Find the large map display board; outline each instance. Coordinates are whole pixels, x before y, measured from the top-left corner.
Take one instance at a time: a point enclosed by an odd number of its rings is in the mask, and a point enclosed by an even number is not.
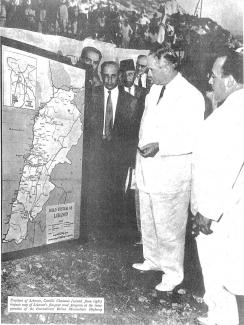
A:
[[[81,203],[84,105],[85,81],[85,71],[42,56],[10,46],[2,45],[2,171],[2,253],[9,252],[77,238],[79,237]]]

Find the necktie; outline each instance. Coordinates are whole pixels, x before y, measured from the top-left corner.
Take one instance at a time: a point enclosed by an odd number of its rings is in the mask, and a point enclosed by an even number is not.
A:
[[[138,84],[139,87],[142,87],[142,84],[141,75],[139,75]]]
[[[131,92],[131,87],[128,88],[129,92],[130,94]]]
[[[163,86],[160,93],[157,104],[158,105],[161,98],[162,98],[166,87],[164,86]]]
[[[111,134],[113,123],[113,110],[111,96],[111,92],[109,89],[108,94],[109,94],[107,100],[106,106],[105,123],[105,133],[104,138],[107,140],[111,140]]]

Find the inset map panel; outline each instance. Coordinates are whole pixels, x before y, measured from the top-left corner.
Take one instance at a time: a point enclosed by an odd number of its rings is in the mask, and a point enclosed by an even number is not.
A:
[[[4,94],[4,105],[11,106],[16,108],[29,109],[36,109],[35,105],[37,76],[37,59],[27,54],[20,54],[13,50],[5,50],[3,53],[3,60],[4,76],[3,80]]]

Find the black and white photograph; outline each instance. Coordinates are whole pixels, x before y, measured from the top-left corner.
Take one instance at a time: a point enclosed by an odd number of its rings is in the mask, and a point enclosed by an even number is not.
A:
[[[1,114],[1,171],[1,324],[134,325],[244,325],[244,146],[243,15],[244,5],[242,0],[0,0]]]

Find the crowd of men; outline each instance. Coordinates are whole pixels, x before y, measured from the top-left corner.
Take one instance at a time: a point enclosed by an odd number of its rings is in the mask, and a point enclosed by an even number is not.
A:
[[[211,70],[212,59],[215,53],[226,47],[235,49],[242,46],[241,41],[232,36],[230,32],[224,29],[215,22],[209,18],[201,18],[187,14],[178,4],[176,0],[163,0],[154,13],[148,13],[144,7],[140,12],[118,7],[110,0],[51,0],[0,0],[0,26],[25,29],[50,34],[55,34],[82,40],[86,38],[90,38],[112,43],[119,47],[137,49],[151,49],[163,43],[167,43],[172,48],[179,53],[179,59],[183,64],[182,72],[192,84],[205,93],[208,89],[207,73]]]
[[[118,47],[144,49],[150,49],[153,44],[167,42],[177,49],[186,49],[194,51],[198,48],[200,54],[203,49],[208,48],[208,51],[212,51],[221,44],[229,44],[229,46],[238,47],[238,40],[233,37],[228,31],[223,29],[215,22],[208,18],[200,18],[186,14],[184,10],[178,4],[175,0],[164,0],[153,14],[146,12],[145,8],[139,12],[134,10],[127,10],[117,7],[114,2],[107,0],[100,1],[92,0],[59,0],[55,1],[41,0],[1,0],[0,5],[0,26],[20,28],[51,34],[56,34],[79,39],[81,40],[88,37],[116,44]]]
[[[202,93],[181,75],[177,54],[166,43],[159,48],[152,50],[148,56],[139,56],[135,65],[132,59],[121,60],[119,64],[113,61],[104,61],[101,66],[101,79],[98,86],[99,75],[98,68],[103,54],[92,46],[83,49],[78,66],[87,70],[87,85],[89,90],[86,110],[87,154],[88,183],[87,198],[87,221],[93,229],[96,223],[105,226],[105,234],[110,236],[109,227],[112,227],[114,233],[127,222],[125,199],[125,192],[132,175],[127,171],[135,170],[137,218],[138,230],[141,234],[143,253],[143,262],[133,264],[133,268],[142,272],[149,271],[162,271],[162,281],[154,288],[159,291],[172,291],[181,283],[184,277],[183,267],[186,225],[190,205],[194,218],[192,233],[197,237],[198,252],[204,278],[205,290],[204,298],[208,308],[207,316],[200,319],[201,324],[235,325],[244,324],[243,305],[244,284],[243,279],[244,266],[242,252],[244,241],[242,231],[244,224],[244,164],[243,55],[230,49],[221,50],[215,57],[209,82],[217,108],[204,121],[205,102]],[[150,75],[150,87],[147,81]]]

